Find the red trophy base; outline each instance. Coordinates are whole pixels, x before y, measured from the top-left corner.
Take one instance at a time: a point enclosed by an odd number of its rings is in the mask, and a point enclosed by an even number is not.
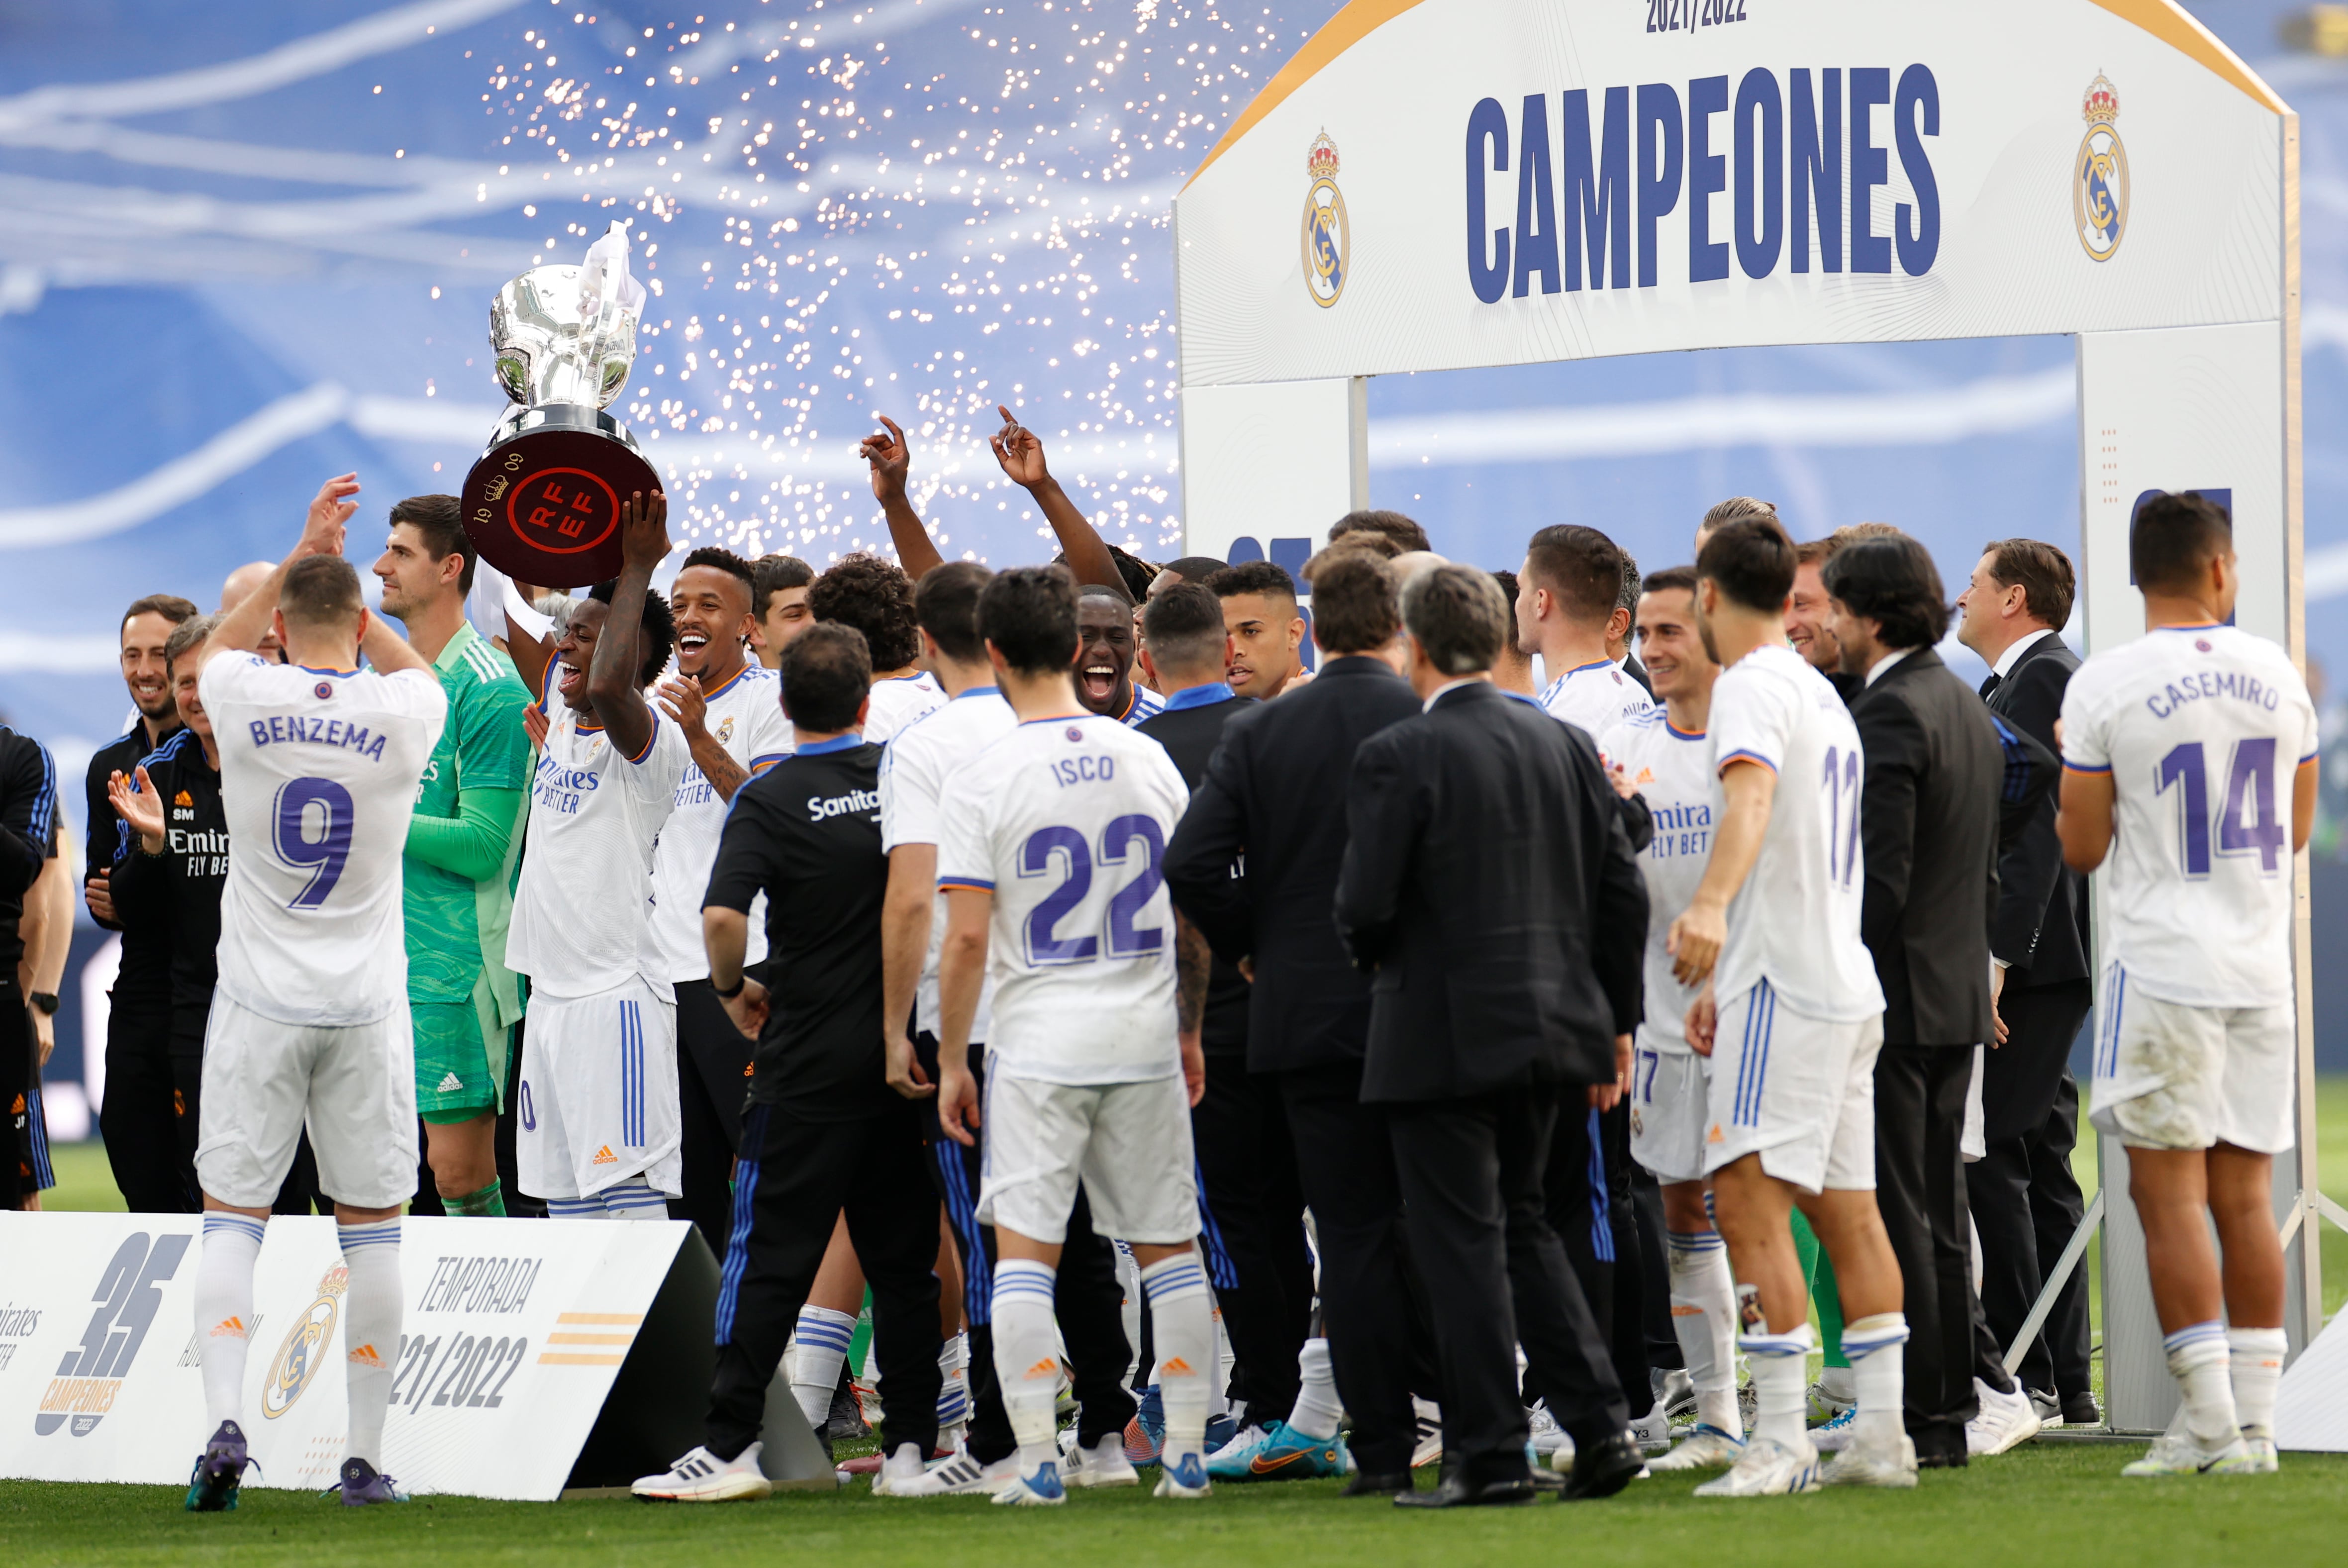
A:
[[[510,411],[465,479],[460,500],[466,531],[481,557],[518,582],[540,587],[572,589],[615,578],[623,562],[620,531],[621,509],[631,495],[658,490],[658,478],[625,428],[603,412],[580,405],[552,404]]]

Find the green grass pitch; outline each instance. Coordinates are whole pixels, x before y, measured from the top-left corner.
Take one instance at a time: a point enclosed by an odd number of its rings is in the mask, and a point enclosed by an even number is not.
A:
[[[1694,1500],[1694,1479],[1653,1479],[1606,1502],[1410,1514],[1377,1500],[1342,1500],[1335,1481],[1231,1486],[1195,1504],[1156,1501],[1143,1489],[1077,1495],[1058,1511],[997,1510],[983,1498],[903,1501],[870,1498],[862,1481],[838,1495],[783,1494],[764,1501],[693,1507],[595,1499],[541,1506],[441,1497],[352,1513],[306,1494],[253,1491],[232,1514],[187,1515],[177,1489],[0,1482],[0,1562],[19,1568],[82,1563],[364,1564],[545,1563],[583,1568],[799,1562],[836,1568],[951,1564],[954,1568],[1029,1568],[1046,1558],[1131,1567],[1172,1563],[1272,1568],[1302,1563],[1529,1565],[1772,1564],[2056,1562],[2152,1564],[2253,1562],[2275,1566],[2339,1561],[2348,1513],[2348,1457],[2285,1455],[2281,1476],[2137,1481],[2116,1475],[2135,1447],[2048,1443],[1956,1471],[1929,1472],[1914,1493],[1840,1491],[1735,1502]]]

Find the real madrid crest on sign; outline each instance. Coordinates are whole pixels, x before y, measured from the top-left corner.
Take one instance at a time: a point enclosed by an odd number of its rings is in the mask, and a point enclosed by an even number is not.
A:
[[[295,1322],[277,1353],[263,1386],[262,1401],[264,1417],[273,1420],[283,1416],[299,1398],[324,1365],[338,1318],[339,1304],[347,1287],[347,1267],[337,1264],[321,1278],[316,1298]]]
[[[2127,154],[2115,128],[2120,106],[2113,85],[2099,73],[2086,92],[2081,111],[2088,128],[2074,162],[2074,220],[2080,242],[2093,261],[2107,261],[2116,253],[2126,231],[2130,189]]]
[[[1312,142],[1307,165],[1313,181],[1303,216],[1302,245],[1305,281],[1315,303],[1324,308],[1334,304],[1344,291],[1348,261],[1349,228],[1344,200],[1334,181],[1340,167],[1337,150],[1324,130]]]

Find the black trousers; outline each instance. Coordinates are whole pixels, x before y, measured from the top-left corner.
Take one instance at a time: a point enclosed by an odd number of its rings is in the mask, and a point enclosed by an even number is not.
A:
[[[730,1234],[733,1171],[755,1043],[739,1032],[705,979],[676,982],[676,1047],[681,1121],[681,1199],[671,1204],[671,1216],[695,1222],[716,1256],[725,1256]]]
[[[5,1140],[0,1140],[0,1210],[14,1211],[38,1191],[30,1161],[30,1118],[37,1113],[31,1100],[31,1087],[37,1070],[34,1033],[26,1000],[11,974],[0,977],[0,1131],[5,1131]]]
[[[1628,1184],[1638,1233],[1643,1279],[1643,1326],[1646,1343],[1646,1363],[1651,1368],[1684,1369],[1684,1352],[1679,1344],[1671,1314],[1666,1228],[1659,1184],[1653,1174],[1632,1160]],[[1625,1388],[1626,1398],[1636,1399],[1636,1391]]]
[[[1113,1244],[1093,1230],[1086,1197],[1080,1185],[1067,1225],[1055,1289],[1055,1311],[1068,1354],[1081,1441],[1087,1447],[1125,1428],[1137,1408],[1122,1380],[1134,1351],[1122,1325],[1123,1293]],[[968,1431],[969,1449],[982,1462],[992,1463],[1014,1452],[1017,1446],[1004,1407],[992,1354],[991,1318],[992,1275],[997,1256],[995,1232],[976,1219],[983,1163],[983,1143],[966,1147],[943,1134],[937,1122],[934,1099],[919,1102],[932,1172],[962,1265],[972,1408]],[[938,1046],[933,1035],[915,1036],[916,1055],[932,1083],[938,1082]],[[974,1047],[971,1065],[983,1097],[983,1055]]]
[[[1304,1202],[1298,1178],[1295,1150],[1277,1081],[1248,1072],[1243,1054],[1208,1054],[1204,1096],[1191,1112],[1208,1267],[1235,1361],[1229,1396],[1246,1401],[1248,1419],[1261,1425],[1286,1418],[1299,1392],[1298,1354],[1309,1333],[1313,1295],[1312,1266],[1303,1222]]]
[[[1292,1135],[1303,1197],[1313,1213],[1319,1254],[1322,1315],[1338,1394],[1354,1423],[1350,1445],[1362,1472],[1390,1475],[1407,1471],[1416,1430],[1412,1394],[1438,1398],[1443,1382],[1433,1357],[1432,1315],[1408,1246],[1387,1107],[1359,1102],[1361,1067],[1359,1062],[1277,1074]]]
[[[1649,1377],[1645,1253],[1630,1183],[1628,1104],[1603,1113],[1581,1106],[1561,1103],[1552,1136],[1545,1186],[1550,1225],[1559,1235],[1608,1352],[1629,1413],[1635,1419],[1652,1409],[1653,1389]]]
[[[169,997],[128,995],[118,986],[110,995],[105,1050],[106,1080],[98,1122],[112,1174],[129,1212],[195,1212],[201,1205],[191,1162],[181,1159],[170,1047],[171,1013]]]
[[[2000,1346],[2010,1343],[2039,1295],[2045,1277],[2085,1215],[2085,1200],[2070,1164],[2078,1136],[2078,1089],[2067,1068],[2068,1053],[2093,1000],[2090,983],[2085,978],[2044,986],[2007,989],[2000,1002],[2010,1037],[2004,1046],[1989,1053],[1984,1073],[1986,1156],[1966,1169],[1971,1210],[1983,1253],[1982,1302],[1990,1334]],[[2040,1334],[2013,1371],[2026,1386],[2066,1399],[2091,1392],[2087,1272],[2083,1259],[2059,1294]]]
[[[1878,1058],[1875,1078],[1877,1194],[1879,1211],[1903,1278],[1905,1315],[1910,1336],[1904,1352],[1904,1425],[1921,1458],[1935,1456],[1962,1463],[1967,1456],[1964,1425],[1979,1409],[1972,1380],[1977,1375],[2002,1391],[2010,1387],[1972,1284],[1970,1221],[1961,1142],[1973,1047],[1886,1045]]]
[[[706,1426],[708,1448],[722,1459],[734,1458],[760,1436],[767,1391],[841,1212],[871,1291],[875,1354],[881,1377],[883,1452],[911,1441],[924,1458],[936,1447],[936,1404],[941,1391],[938,1252],[939,1206],[914,1111],[909,1104],[845,1120],[816,1120],[783,1104],[753,1106],[746,1112],[742,1133],[744,1155],[716,1315],[716,1365]]]
[[[1622,1430],[1629,1419],[1607,1348],[1548,1215],[1544,1177],[1561,1092],[1556,1085],[1528,1084],[1482,1097],[1389,1106],[1389,1123],[1412,1247],[1424,1274],[1438,1335],[1446,1462],[1472,1485],[1525,1476],[1527,1424],[1514,1353],[1521,1342],[1541,1396],[1560,1425],[1585,1447]]]
[[[198,1193],[196,1208],[201,1209],[201,1186],[194,1175],[194,1158],[200,1136],[203,1043],[210,1007],[208,997],[202,1007],[182,1005],[174,1006],[169,1049],[169,1064],[173,1081],[177,1157],[184,1161]],[[333,1198],[320,1191],[316,1161],[305,1129],[298,1138],[294,1160],[270,1211],[278,1215],[333,1214]]]

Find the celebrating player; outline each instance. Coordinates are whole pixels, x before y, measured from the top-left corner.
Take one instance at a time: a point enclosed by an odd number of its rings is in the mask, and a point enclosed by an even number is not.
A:
[[[1788,1214],[1798,1204],[1833,1257],[1848,1320],[1843,1337],[1859,1392],[1855,1434],[1825,1473],[1828,1483],[1914,1486],[1917,1459],[1902,1427],[1903,1285],[1874,1197],[1873,1066],[1881,1046],[1882,994],[1859,931],[1863,879],[1857,818],[1864,769],[1858,734],[1838,695],[1784,642],[1783,615],[1795,574],[1795,547],[1773,517],[1729,522],[1710,533],[1699,560],[1694,607],[1703,645],[1721,666],[1708,717],[1709,762],[1718,779],[1711,855],[1694,894],[1667,937],[1680,985],[1707,984],[1686,1016],[1690,1047],[1713,1057],[1704,1159],[1737,1285],[1759,1413],[1754,1431],[1729,1473],[1696,1489],[1701,1495],[1746,1497],[1802,1491],[1818,1480],[1817,1452],[1804,1431],[1804,1386],[1813,1335]]]
[[[532,980],[533,995],[525,1025],[518,1160],[522,1187],[558,1217],[665,1220],[667,1199],[680,1194],[680,1109],[675,1051],[675,1005],[650,932],[653,852],[692,758],[680,725],[661,719],[643,694],[668,660],[675,632],[668,604],[647,593],[651,571],[669,552],[664,495],[634,493],[622,512],[623,573],[573,603],[560,640],[550,646],[509,620],[509,642],[550,723],[534,779],[527,853],[516,894],[508,962]]]
[[[1022,1505],[1064,1501],[1052,1418],[1057,1373],[1052,1312],[1056,1265],[1079,1179],[1101,1229],[1131,1245],[1153,1315],[1166,1422],[1159,1497],[1200,1497],[1210,1491],[1202,1449],[1217,1357],[1208,1281],[1193,1245],[1200,1223],[1189,1113],[1205,1081],[1199,1033],[1206,966],[1185,967],[1177,1007],[1176,942],[1159,862],[1188,795],[1164,749],[1081,706],[1069,676],[1078,649],[1077,593],[1065,570],[1025,567],[1000,573],[980,597],[980,627],[1003,691],[1022,724],[972,761],[946,807],[937,860],[950,910],[941,961],[940,1122],[966,1145],[982,1120],[967,1052],[987,971],[995,980],[984,1124],[986,1164],[978,1217],[995,1225],[1000,1255],[993,1297],[994,1359],[1018,1446],[1018,1477],[995,1501]],[[1111,1470],[1110,1437],[1087,1462]]]
[[[194,1468],[185,1506],[200,1512],[233,1506],[249,1450],[240,1422],[256,1264],[270,1208],[307,1122],[324,1193],[333,1198],[348,1281],[343,1308],[351,1431],[339,1487],[345,1506],[399,1501],[391,1478],[380,1472],[382,1438],[402,1322],[399,1206],[414,1192],[417,1161],[413,1057],[407,1002],[401,869],[416,785],[444,727],[448,701],[427,663],[365,608],[355,571],[339,556],[356,479],[345,474],[321,488],[293,554],[220,622],[206,649],[199,688],[219,752],[231,851],[221,912],[218,988],[205,1038],[201,1140],[195,1160],[206,1212],[193,1300],[207,1413],[216,1428]],[[259,656],[266,632],[283,648],[284,665]]]
[[[2284,1264],[2271,1208],[2271,1156],[2292,1146],[2296,1051],[2291,945],[2291,856],[2307,845],[2317,792],[2318,727],[2304,681],[2281,648],[2228,624],[2240,584],[2230,517],[2216,504],[2192,492],[2157,497],[2140,511],[2129,539],[2132,573],[2144,599],[2146,636],[2092,655],[2072,677],[2063,705],[2064,778],[2057,825],[2067,863],[2083,873],[2106,865],[2107,960],[2098,1003],[2092,1120],[2127,1147],[2130,1196],[2143,1222],[2154,1301],[2182,1402],[2181,1420],[2122,1473],[2134,1476],[2275,1470],[2273,1416],[2283,1353]],[[2222,1274],[2208,1237],[2213,1220],[2223,1256]]]
[[[676,676],[657,689],[661,708],[682,733],[691,757],[654,850],[650,933],[658,955],[658,975],[675,985],[684,1216],[698,1224],[715,1253],[724,1256],[730,1221],[732,1169],[740,1127],[744,1079],[751,1066],[752,1046],[711,992],[700,909],[730,803],[747,780],[774,766],[793,748],[791,725],[783,714],[777,675],[747,658],[753,628],[754,569],[731,551],[706,547],[688,552],[671,589],[670,606],[675,630]],[[757,965],[767,956],[763,906],[747,924],[745,964]]]
[[[1652,811],[1654,837],[1640,856],[1652,909],[1644,966],[1645,1014],[1637,1034],[1630,1110],[1631,1152],[1661,1183],[1667,1238],[1672,1319],[1697,1398],[1697,1427],[1690,1438],[1650,1467],[1678,1471],[1732,1464],[1744,1446],[1735,1387],[1735,1298],[1727,1253],[1707,1212],[1703,1186],[1710,1064],[1688,1046],[1684,1020],[1696,993],[1677,981],[1666,943],[1670,923],[1686,908],[1705,869],[1712,844],[1715,797],[1708,726],[1714,686],[1720,672],[1694,627],[1694,571],[1675,567],[1647,577],[1636,618],[1640,655],[1663,705],[1607,730],[1601,746],[1618,788],[1643,795]]]
[[[408,996],[414,1025],[417,1104],[427,1128],[427,1151],[438,1192],[451,1215],[499,1216],[507,1212],[495,1153],[496,1123],[512,1057],[512,1028],[522,1017],[520,985],[504,961],[520,820],[531,769],[530,746],[519,717],[530,699],[511,661],[464,618],[478,562],[454,496],[427,494],[394,504],[385,552],[372,568],[382,585],[382,612],[404,623],[409,645],[430,664],[448,701],[448,720],[418,785],[404,869]]]

